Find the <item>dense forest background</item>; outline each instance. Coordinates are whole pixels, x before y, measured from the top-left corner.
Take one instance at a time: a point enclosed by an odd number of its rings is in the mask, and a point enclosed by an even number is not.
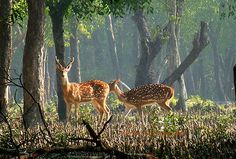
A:
[[[122,18],[118,17],[110,16],[112,24],[112,32],[115,41],[111,41],[109,33],[110,22],[108,16],[100,16],[96,15],[89,20],[83,19],[77,21],[75,17],[67,15],[65,19],[64,27],[65,47],[65,63],[69,62],[71,56],[73,56],[72,49],[72,38],[76,36],[77,42],[77,50],[79,54],[80,66],[80,75],[75,68],[70,77],[75,76],[72,80],[79,80],[84,81],[92,79],[100,79],[108,82],[114,79],[119,78],[126,83],[132,88],[135,86],[136,71],[140,56],[140,39],[138,29],[131,15],[126,15]],[[235,25],[233,18],[220,16],[221,2],[212,0],[208,1],[185,1],[184,3],[182,16],[179,20],[180,26],[179,50],[181,61],[187,56],[192,47],[192,42],[194,35],[200,28],[200,21],[208,22],[210,26],[209,31],[211,43],[204,49],[196,60],[184,73],[186,88],[188,95],[197,95],[217,101],[233,100],[233,77],[232,70],[236,54],[234,42],[235,35],[234,31]],[[47,95],[49,100],[56,96],[55,63],[54,65],[55,52],[52,34],[50,18],[46,15],[45,37],[44,39],[45,43],[44,47],[45,55],[44,59],[45,63],[45,76]],[[158,35],[158,33],[168,22],[168,4],[164,1],[152,1],[153,13],[145,14],[148,27],[152,38]],[[13,59],[11,68],[16,70],[18,73],[22,73],[22,63],[27,17],[24,18],[13,26]],[[160,54],[154,58],[151,68],[152,74],[157,82],[162,82],[168,75],[168,66],[171,63],[165,60],[171,56],[166,42],[162,48]],[[116,50],[114,55],[112,49],[112,42],[115,43]],[[117,60],[118,66],[117,65],[115,60]],[[22,99],[22,96],[17,97]],[[178,96],[178,90],[176,95]]]

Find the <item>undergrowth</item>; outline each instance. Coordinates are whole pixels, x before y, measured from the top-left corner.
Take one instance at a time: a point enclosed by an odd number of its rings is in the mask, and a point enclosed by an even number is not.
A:
[[[118,150],[132,155],[141,154],[151,154],[160,158],[235,158],[236,152],[236,110],[234,105],[216,105],[213,101],[201,99],[200,97],[193,97],[187,101],[189,111],[186,113],[175,112],[171,113],[165,113],[156,106],[148,107],[144,109],[145,115],[145,120],[146,124],[141,124],[138,114],[135,110],[124,120],[123,112],[120,108],[121,103],[113,97],[107,101],[112,111],[113,118],[106,129],[102,134],[101,140],[110,147],[112,147]],[[73,116],[72,120],[70,124],[59,123],[56,111],[56,104],[52,102],[45,107],[45,118],[47,122],[54,141],[53,143],[48,142],[49,138],[42,128],[38,126],[25,130],[22,123],[23,122],[19,107],[14,105],[9,108],[7,118],[11,127],[11,133],[6,123],[0,124],[0,148],[13,149],[15,144],[20,145],[19,150],[26,152],[31,152],[39,148],[62,147],[84,147],[95,146],[91,142],[78,140],[78,138],[90,138],[86,129],[82,124],[82,119],[86,120],[92,127],[97,132],[101,130],[101,126],[99,126],[97,113],[91,105],[82,105],[80,108],[80,118],[78,122]],[[60,153],[49,156],[41,156],[41,158],[63,158]],[[71,158],[80,155],[75,152],[70,154],[65,153],[62,155]]]

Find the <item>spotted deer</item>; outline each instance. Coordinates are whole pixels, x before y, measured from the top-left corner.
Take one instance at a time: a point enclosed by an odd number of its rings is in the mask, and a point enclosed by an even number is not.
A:
[[[108,119],[109,118],[110,112],[110,111],[106,104],[106,100],[109,93],[109,85],[106,83],[102,81],[98,80],[92,80],[84,82],[79,83],[75,83],[69,82],[68,75],[68,73],[70,70],[74,61],[74,58],[72,58],[69,64],[65,67],[62,66],[56,56],[55,62],[56,60],[57,71],[58,69],[61,78],[63,94],[67,109],[67,119],[70,120],[71,116],[71,111],[72,105],[74,105],[78,107],[81,105],[79,104],[91,102],[96,109],[97,109],[100,114],[99,124],[103,119],[105,114]],[[79,115],[79,111],[77,111],[77,119]]]
[[[174,89],[171,87],[161,84],[148,84],[135,88],[132,89],[128,91],[124,92],[119,88],[118,84],[121,80],[115,80],[109,83],[110,89],[110,91],[115,93],[120,101],[124,103],[125,109],[125,117],[127,117],[131,110],[135,108],[137,108],[143,122],[143,116],[142,107],[150,105],[156,104],[160,105],[160,107],[167,111],[171,111],[170,103],[172,99],[174,96]]]

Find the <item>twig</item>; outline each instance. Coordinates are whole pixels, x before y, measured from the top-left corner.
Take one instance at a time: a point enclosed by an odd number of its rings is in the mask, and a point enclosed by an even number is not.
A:
[[[3,120],[7,125],[9,132],[9,136],[11,144],[14,146],[15,150],[15,153],[16,151],[19,157],[19,145],[15,143],[14,138],[13,140],[13,135],[11,126],[5,114],[0,111],[0,114],[2,118],[3,116]]]
[[[19,80],[21,87],[22,89],[23,87],[23,90],[27,92],[27,93],[37,105],[39,110],[40,116],[44,126],[52,142],[53,144],[54,142],[54,140],[49,129],[44,117],[43,114],[42,110],[40,105],[34,97],[29,91],[29,90],[24,87],[22,80],[22,74],[20,74]]]
[[[108,124],[112,119],[112,116],[110,116],[110,117],[105,123],[103,126],[103,127],[100,131],[97,136],[100,136],[103,132]]]
[[[1,68],[1,71],[2,69],[4,73],[5,71],[5,76],[1,77],[6,79],[8,83],[6,84],[10,85],[8,84],[13,84],[15,86],[23,89],[31,98],[34,102],[35,104],[36,102],[39,111],[42,122],[53,144],[54,142],[54,140],[48,127],[48,124],[47,124],[43,115],[43,113],[40,105],[34,97],[29,91],[30,90],[26,89],[22,81],[22,74],[20,74],[18,78],[11,78],[7,71],[6,70]],[[19,81],[19,84],[14,81],[17,80]],[[33,106],[29,107],[32,108],[32,107]],[[24,121],[24,116],[23,119]],[[6,76],[8,77],[5,77]]]
[[[84,119],[83,122],[83,123],[87,129],[90,135],[93,140],[94,143],[96,143],[96,147],[100,147],[103,148],[102,143],[100,137],[101,135],[104,131],[108,123],[111,121],[112,117],[112,115],[107,122],[106,120],[106,122],[103,126],[103,127],[97,135],[96,133],[90,125],[91,124],[87,123]]]

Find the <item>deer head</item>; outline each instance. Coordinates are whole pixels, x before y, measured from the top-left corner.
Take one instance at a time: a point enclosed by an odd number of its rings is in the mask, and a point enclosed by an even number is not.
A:
[[[109,83],[110,90],[111,92],[115,92],[115,90],[119,89],[118,84],[119,82],[120,84],[120,79],[117,79]]]
[[[64,85],[68,83],[68,73],[70,70],[74,61],[74,56],[66,67],[63,67],[60,63],[58,58],[57,57],[55,58],[57,69],[60,75],[62,80],[62,84]]]

